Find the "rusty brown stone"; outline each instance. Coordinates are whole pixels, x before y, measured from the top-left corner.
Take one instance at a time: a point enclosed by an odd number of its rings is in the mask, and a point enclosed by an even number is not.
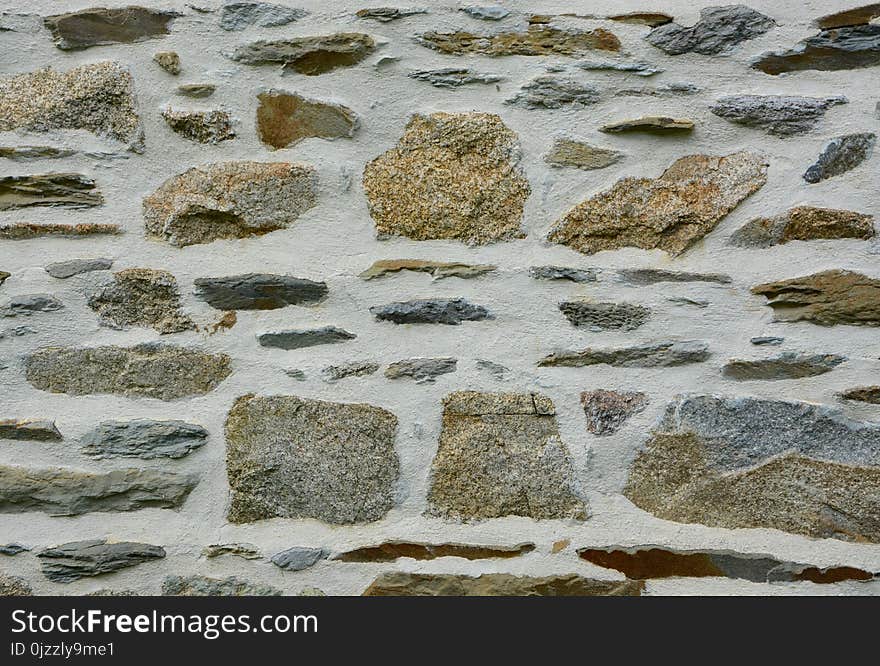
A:
[[[431,560],[442,557],[457,557],[471,560],[497,558],[505,559],[519,556],[533,551],[536,546],[530,542],[510,547],[498,546],[486,546],[450,543],[434,544],[394,541],[388,541],[375,546],[366,546],[336,555],[331,559],[349,562],[391,562],[403,557],[418,560]]]
[[[257,127],[260,140],[265,144],[276,149],[292,146],[306,138],[314,137],[326,139],[349,138],[353,136],[359,125],[356,114],[345,106],[308,99],[299,95],[272,90],[258,95],[259,105],[257,111]]]

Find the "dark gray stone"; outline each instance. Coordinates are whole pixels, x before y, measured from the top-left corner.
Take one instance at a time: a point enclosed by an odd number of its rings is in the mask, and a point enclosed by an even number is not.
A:
[[[81,208],[97,206],[103,203],[103,198],[97,189],[94,180],[80,174],[70,173],[51,173],[36,175],[8,176],[0,178],[0,210],[9,210],[26,207],[39,206],[62,206],[72,208]]]
[[[824,30],[813,36],[806,38],[789,50],[764,53],[752,63],[752,67],[768,74],[777,75],[782,73],[808,70],[831,71],[852,69],[880,65],[880,24],[870,24]]]
[[[63,439],[54,422],[43,420],[30,420],[9,419],[5,420],[0,420],[0,439],[4,439],[24,441],[60,441]]]
[[[150,9],[134,6],[115,8],[95,8],[46,17],[43,22],[50,31],[57,47],[62,50],[75,50],[88,48],[93,46],[120,43],[133,43],[163,36],[169,33],[169,24],[180,13]]]
[[[386,378],[395,379],[406,377],[410,377],[418,383],[434,383],[437,377],[444,374],[455,372],[457,364],[456,358],[415,358],[402,360],[389,365],[384,374]]]
[[[432,299],[414,300],[403,302],[396,302],[381,306],[372,306],[369,311],[380,321],[390,321],[396,324],[437,324],[458,325],[463,321],[474,321],[494,319],[493,315],[484,307],[471,304],[466,299]]]
[[[712,113],[727,120],[749,127],[762,129],[771,134],[779,136],[788,136],[808,132],[816,125],[830,107],[848,103],[847,99],[842,96],[819,98],[796,96],[778,96],[738,95],[725,97],[718,100],[709,108]]]
[[[332,326],[326,326],[318,329],[298,330],[264,333],[257,336],[259,344],[264,347],[276,348],[290,350],[320,345],[340,343],[355,339],[356,335],[342,329]]]
[[[97,258],[93,259],[76,259],[53,263],[45,267],[46,272],[52,277],[58,279],[66,279],[83,273],[104,270],[109,270],[113,264],[113,260],[108,258]]]
[[[438,88],[453,88],[471,84],[488,84],[503,81],[504,77],[496,74],[482,73],[459,67],[448,67],[439,69],[414,71],[407,74],[411,78],[427,82]]]
[[[620,279],[634,285],[647,285],[665,282],[673,282],[677,283],[688,282],[706,282],[722,284],[731,284],[732,280],[728,275],[713,273],[706,274],[702,273],[678,272],[659,269],[620,269],[616,272]]]
[[[804,354],[793,352],[785,352],[774,358],[751,360],[731,360],[723,367],[722,373],[725,378],[741,381],[778,380],[793,379],[819,375],[829,372],[842,363],[846,361],[846,357],[832,354]]]
[[[322,74],[343,67],[352,66],[360,62],[374,51],[376,43],[369,35],[362,33],[337,33],[328,35],[297,37],[283,40],[271,41],[262,40],[238,47],[228,56],[235,61],[250,65],[282,64],[282,73],[293,72],[310,76]]]
[[[420,8],[410,8],[406,9],[390,7],[379,7],[377,8],[370,8],[362,9],[356,12],[357,17],[363,19],[370,19],[382,22],[389,22],[410,16],[415,15],[428,13],[426,9]]]
[[[627,331],[637,329],[647,321],[651,313],[650,308],[630,303],[615,303],[607,302],[597,303],[582,301],[568,301],[559,304],[559,309],[574,326],[588,328],[593,331],[622,330]]]
[[[690,95],[699,93],[701,89],[696,85],[689,83],[669,83],[653,87],[631,88],[621,89],[615,92],[615,96],[628,97],[660,97]]]
[[[71,542],[43,550],[36,555],[41,561],[42,573],[51,581],[61,583],[69,583],[85,577],[96,576],[116,571],[149,561],[165,557],[165,550],[159,546],[133,542],[108,543],[104,540],[91,540],[89,541]]]
[[[759,346],[777,346],[782,344],[784,340],[784,337],[770,336],[755,336],[750,339],[751,344]]]
[[[703,8],[700,13],[700,21],[688,28],[673,22],[654,28],[645,38],[649,43],[671,55],[678,55],[691,52],[706,55],[713,55],[726,52],[742,42],[763,35],[777,24],[773,19],[743,5],[732,5],[728,6]]]
[[[24,552],[30,551],[31,549],[18,543],[9,543],[0,545],[0,554],[7,556],[14,556]]]
[[[96,458],[126,457],[146,459],[165,458],[182,458],[205,444],[209,433],[203,427],[176,420],[168,421],[134,420],[132,421],[107,421],[102,423],[95,429],[84,435],[80,441],[83,454]]]
[[[519,106],[529,109],[557,109],[570,106],[587,106],[595,104],[600,100],[600,90],[592,84],[582,84],[570,79],[560,79],[553,76],[545,75],[536,78],[522,87],[520,92],[512,98],[505,100],[505,104]]]
[[[575,63],[575,67],[588,71],[616,71],[628,73],[632,73],[638,76],[648,77],[665,71],[665,70],[645,62],[607,61],[582,61]]]
[[[600,269],[577,269],[566,267],[547,265],[549,266],[534,266],[529,269],[529,275],[534,279],[557,280],[567,280],[578,283],[591,282],[595,282]]]
[[[323,549],[303,547],[294,547],[278,553],[271,557],[271,562],[281,569],[289,571],[299,571],[309,568],[314,565],[320,560],[328,557],[329,552]]]
[[[281,275],[261,274],[245,274],[234,276],[211,278],[199,278],[194,281],[196,296],[205,301],[214,308],[222,310],[264,310],[281,308],[290,305],[310,305],[322,301],[327,295],[327,283]]]
[[[808,183],[815,183],[844,173],[856,167],[870,157],[876,142],[876,135],[872,133],[857,133],[834,138],[825,148],[815,163],[807,169],[803,177]]]
[[[64,307],[63,303],[55,297],[49,294],[28,294],[13,296],[9,302],[0,309],[0,316],[4,317],[23,316],[28,316],[35,313],[56,311]]]
[[[238,2],[224,5],[221,10],[221,16],[219,25],[222,30],[229,31],[241,31],[251,26],[266,27],[273,27],[285,25],[305,17],[308,13],[304,10],[276,4],[257,2]]]
[[[702,362],[708,359],[710,355],[707,343],[699,341],[669,341],[671,342],[650,343],[629,347],[610,349],[598,349],[590,348],[580,351],[569,351],[553,353],[540,361],[538,365],[542,367],[578,367],[603,364],[619,367],[639,368],[644,367],[670,367]]]

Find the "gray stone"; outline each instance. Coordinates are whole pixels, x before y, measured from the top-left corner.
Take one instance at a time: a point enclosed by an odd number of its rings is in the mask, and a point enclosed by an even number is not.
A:
[[[72,173],[53,173],[39,175],[7,176],[0,178],[0,210],[11,210],[19,208],[38,206],[60,206],[72,208],[82,208],[98,206],[103,203],[103,197],[97,189],[94,180],[80,174]]]
[[[263,558],[257,547],[248,543],[227,543],[225,544],[214,544],[206,546],[202,551],[202,556],[209,559],[226,555],[233,555],[248,560],[259,560]]]
[[[76,259],[53,263],[45,267],[46,272],[52,277],[58,279],[66,279],[83,273],[104,270],[109,270],[113,264],[113,260],[108,258],[97,258],[93,259]]]
[[[670,342],[649,343],[628,347],[607,349],[589,348],[581,351],[559,352],[548,355],[537,364],[541,367],[578,367],[605,364],[616,367],[634,368],[671,367],[702,362],[708,359],[710,355],[707,343],[700,341],[668,341]]]
[[[89,296],[87,303],[90,308],[99,314],[103,323],[113,328],[150,327],[162,334],[173,333],[195,329],[195,323],[181,311],[180,297],[175,277],[167,271],[139,268],[117,271],[109,282],[99,285]]]
[[[393,505],[400,461],[393,447],[398,419],[388,411],[370,405],[333,403],[290,396],[261,397],[246,395],[237,399],[226,420],[227,469],[232,498],[227,519],[234,524],[273,518],[310,518],[333,524],[351,524],[372,522],[384,516]]]
[[[481,20],[495,21],[503,19],[510,15],[510,11],[499,5],[490,5],[478,6],[477,5],[461,7],[459,10],[464,12],[473,18]]]
[[[649,43],[671,55],[678,55],[691,52],[706,55],[713,55],[727,52],[737,45],[744,41],[753,39],[767,32],[777,24],[773,19],[743,5],[731,5],[729,6],[703,8],[700,12],[700,20],[692,26],[685,27],[673,22],[654,28],[645,38]]]
[[[453,88],[471,84],[486,84],[495,83],[505,80],[503,76],[497,74],[483,73],[460,67],[448,67],[438,69],[414,71],[407,74],[411,78],[427,82],[438,88]]]
[[[758,346],[777,346],[782,344],[785,338],[774,336],[756,336],[749,339],[752,344]]]
[[[640,286],[666,282],[680,283],[689,282],[705,282],[723,284],[731,284],[732,280],[728,275],[713,273],[699,273],[681,272],[658,269],[619,269],[617,273],[618,278],[630,284]]]
[[[402,259],[400,260],[379,260],[375,262],[366,270],[360,273],[358,277],[367,280],[402,271],[412,271],[429,273],[436,280],[452,277],[467,279],[478,277],[486,273],[496,271],[497,265],[471,264],[452,262],[439,262],[435,261]]]
[[[123,542],[109,543],[104,539],[66,543],[40,551],[37,556],[41,561],[42,572],[47,579],[59,583],[69,583],[85,577],[91,577],[113,572],[166,556],[165,550],[159,546],[133,542]]]
[[[845,239],[871,239],[874,235],[873,217],[851,211],[807,206],[798,206],[780,215],[753,219],[738,229],[731,236],[727,244],[738,247],[765,248],[793,241],[798,241]]]
[[[651,314],[650,308],[636,304],[626,303],[574,301],[567,301],[559,303],[559,309],[574,326],[588,328],[592,331],[622,330],[627,331],[636,329],[643,325],[649,318]]]
[[[78,50],[100,45],[138,42],[168,35],[170,22],[181,14],[174,12],[156,10],[133,6],[118,8],[96,8],[46,17],[44,21],[45,27],[51,31],[54,42],[60,50]]]
[[[803,40],[790,49],[764,53],[751,64],[753,68],[772,75],[808,70],[830,71],[845,70],[880,65],[880,24],[868,24],[824,30]]]
[[[357,338],[355,334],[333,326],[326,326],[321,328],[302,330],[291,330],[279,332],[258,334],[257,338],[260,346],[290,350],[328,344],[342,343]]]
[[[407,8],[379,7],[377,8],[370,8],[362,9],[356,12],[357,17],[363,19],[370,19],[382,22],[389,22],[410,16],[429,13],[425,8]]]
[[[176,420],[167,421],[145,420],[133,420],[131,421],[105,421],[81,438],[82,452],[86,455],[96,458],[106,458],[123,457],[147,459],[166,458],[182,458],[205,444],[209,434],[203,427]]]
[[[271,562],[281,569],[289,571],[299,571],[309,568],[314,565],[319,561],[328,557],[329,552],[323,549],[303,547],[294,547],[275,554],[271,559]]]
[[[379,575],[364,592],[362,596],[443,596],[462,597],[466,596],[487,597],[506,596],[523,597],[546,596],[574,597],[587,596],[640,596],[645,584],[639,581],[597,580],[583,577],[573,573],[541,577],[525,576],[503,573],[486,573],[476,576],[457,574],[386,572]]]
[[[389,365],[386,369],[384,374],[386,378],[395,379],[406,377],[412,378],[418,383],[434,383],[437,377],[444,374],[455,372],[457,364],[456,358],[415,358],[398,361]]]
[[[490,361],[482,359],[476,359],[476,367],[489,373],[495,380],[503,380],[510,371],[510,369],[500,364]]]
[[[24,441],[60,441],[64,439],[53,421],[24,419],[0,419],[0,439]]]
[[[23,552],[27,552],[31,550],[31,549],[18,543],[9,543],[0,545],[0,554],[7,556],[14,556],[19,554]]]
[[[179,508],[198,482],[198,476],[157,469],[118,469],[107,472],[85,472],[63,468],[47,468],[37,469],[0,465],[0,513],[20,513],[39,511],[55,516],[72,516],[92,512],[109,512],[130,511],[146,508]]]
[[[551,149],[545,157],[545,162],[553,166],[566,167],[574,167],[587,170],[591,170],[605,168],[619,162],[624,156],[621,152],[567,139],[556,139]]]
[[[803,177],[808,183],[816,183],[829,178],[840,175],[856,167],[871,157],[876,141],[876,135],[872,133],[859,133],[837,137],[827,144],[815,163],[808,168]]]
[[[544,266],[534,266],[529,269],[529,274],[533,279],[554,280],[567,280],[578,283],[591,282],[597,281],[597,276],[600,270],[592,268],[586,269],[577,269],[566,267],[548,265]]]
[[[391,303],[386,305],[370,307],[370,311],[379,321],[390,321],[396,324],[437,324],[458,325],[463,321],[476,321],[495,318],[484,306],[474,305],[463,299],[425,299]]]
[[[783,137],[805,133],[814,128],[830,107],[848,103],[846,97],[840,96],[816,98],[797,96],[781,96],[735,95],[721,98],[709,107],[712,113],[729,121],[749,127],[764,129],[767,133]]]
[[[0,573],[0,597],[9,596],[31,596],[34,594],[32,589],[24,579],[16,576],[12,576]]]
[[[266,27],[273,27],[285,25],[305,17],[308,13],[304,10],[276,4],[257,2],[237,2],[224,5],[221,10],[221,16],[219,25],[222,30],[229,31],[241,31],[251,26]]]
[[[12,296],[8,303],[0,308],[0,317],[29,316],[36,313],[52,312],[62,309],[64,306],[62,302],[55,297],[49,294],[28,294]]]
[[[234,596],[280,596],[284,593],[279,590],[270,586],[251,582],[232,576],[221,579],[198,575],[190,576],[169,576],[164,579],[162,586],[162,596],[209,596],[213,597]]]
[[[325,381],[332,382],[337,381],[346,377],[359,377],[371,375],[378,371],[380,367],[378,363],[361,361],[357,361],[337,366],[329,366],[322,369],[321,373]]]
[[[328,291],[326,283],[282,275],[260,274],[245,274],[241,275],[212,278],[198,278],[194,281],[196,296],[205,301],[214,308],[222,310],[265,310],[281,308],[291,305],[313,305],[325,299]]]
[[[216,86],[208,83],[197,83],[195,84],[186,84],[178,86],[176,90],[177,94],[187,97],[199,99],[210,97],[216,91]]]
[[[221,142],[235,138],[236,134],[232,126],[231,118],[227,112],[219,110],[197,111],[179,111],[168,108],[162,110],[161,114],[169,128],[177,134],[189,140],[199,143],[216,145]]]
[[[676,118],[665,116],[644,116],[639,118],[618,121],[601,126],[598,130],[607,133],[618,133],[641,132],[661,134],[688,132],[692,131],[694,127],[694,122],[687,118]]]
[[[644,77],[652,76],[656,74],[664,72],[666,70],[645,62],[609,61],[578,61],[574,66],[587,71],[615,71],[629,73]]]
[[[301,37],[275,41],[259,41],[235,48],[229,56],[232,60],[250,65],[282,64],[282,73],[293,72],[306,75],[319,75],[343,67],[354,66],[375,51],[376,43],[369,35],[361,33],[338,33],[329,35]]]
[[[628,97],[662,97],[690,95],[699,93],[701,89],[697,86],[691,83],[670,83],[660,85],[653,87],[631,88],[621,89],[615,92],[615,96]]]
[[[710,305],[708,301],[701,299],[696,299],[685,297],[671,297],[666,299],[667,301],[680,306],[691,306],[701,308],[706,308]]]
[[[519,106],[529,109],[558,109],[570,106],[578,106],[582,107],[596,104],[600,99],[600,90],[592,84],[582,84],[571,79],[562,79],[548,75],[543,75],[522,86],[521,91],[512,98],[505,100],[505,104]]]
[[[642,412],[648,404],[648,399],[646,394],[639,392],[621,392],[609,390],[600,389],[581,393],[581,401],[587,421],[587,431],[599,436],[606,436],[616,433],[632,415]]]
[[[823,374],[829,372],[842,363],[846,361],[846,357],[833,354],[804,354],[792,352],[785,352],[776,357],[767,359],[745,360],[730,360],[722,369],[722,374],[725,378],[740,381],[779,380],[804,378]]]
[[[181,70],[180,63],[180,57],[175,51],[163,51],[154,54],[153,59],[161,68],[170,74],[175,76],[179,74]]]

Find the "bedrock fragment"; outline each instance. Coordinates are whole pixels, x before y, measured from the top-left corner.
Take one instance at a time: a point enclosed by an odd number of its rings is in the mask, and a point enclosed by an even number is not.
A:
[[[636,304],[626,303],[574,301],[559,302],[559,308],[572,325],[586,328],[594,332],[614,330],[630,331],[639,328],[648,320],[651,314],[650,308]]]
[[[875,234],[872,216],[851,211],[807,206],[798,206],[778,216],[757,218],[752,220],[741,227],[730,237],[729,244],[738,247],[766,248],[796,240],[806,241],[824,239],[871,239]]]
[[[772,75],[808,70],[832,71],[853,69],[874,66],[880,64],[880,24],[866,24],[824,30],[803,40],[793,47],[787,50],[764,53],[751,64],[753,68]]]
[[[32,316],[32,314],[41,313],[52,312],[63,309],[64,305],[60,300],[50,294],[20,294],[11,297],[0,309],[0,317]]]
[[[460,30],[456,32],[444,33],[433,31],[424,33],[417,38],[417,42],[426,47],[443,53],[452,55],[479,54],[491,56],[508,56],[512,55],[529,56],[573,56],[584,55],[594,50],[609,51],[619,51],[621,46],[619,39],[611,32],[602,28],[591,30],[578,30],[558,28],[546,23],[537,24],[533,23],[525,31],[515,32],[502,32],[486,35],[480,35]]]
[[[104,199],[97,188],[94,180],[81,174],[71,173],[52,173],[48,174],[0,177],[0,211],[35,206],[59,206],[73,208],[86,208],[100,205]]]
[[[338,138],[351,138],[359,126],[359,121],[354,111],[343,105],[309,99],[297,94],[271,90],[257,95],[259,103],[256,114],[258,135],[262,143],[276,149],[292,146],[307,138],[313,137],[331,140]]]
[[[181,14],[174,12],[157,10],[134,6],[115,8],[95,8],[46,17],[43,22],[50,31],[57,47],[62,50],[78,50],[100,45],[140,42],[169,34],[169,23]]]
[[[109,258],[94,258],[92,259],[73,259],[50,264],[45,267],[46,272],[52,277],[58,279],[67,279],[74,276],[89,272],[107,270],[111,268],[113,264],[113,260]]]
[[[387,541],[375,546],[365,546],[333,556],[331,559],[347,562],[391,562],[401,558],[420,560],[431,560],[443,557],[456,557],[470,560],[489,559],[506,559],[520,556],[531,552],[536,548],[534,543],[525,543],[514,546],[488,546],[453,543],[444,543],[436,544],[401,541]]]
[[[330,554],[325,549],[304,547],[294,547],[278,553],[271,557],[271,562],[281,569],[289,571],[297,571],[304,570],[313,566],[319,561],[326,558]]]
[[[550,265],[530,267],[529,272],[531,278],[543,280],[565,280],[580,283],[597,281],[597,277],[600,270],[591,268],[583,269]]]
[[[236,400],[226,420],[227,470],[232,497],[227,519],[233,523],[245,523],[274,517],[315,519],[332,524],[368,523],[382,518],[394,504],[394,487],[399,474],[399,462],[394,447],[397,418],[386,410],[366,404],[347,404],[305,399],[294,396],[263,396],[245,395]]]
[[[437,453],[432,464],[427,514],[451,520],[470,521],[514,515],[540,519],[586,519],[587,509],[577,482],[570,453],[560,436],[555,416],[555,407],[551,399],[539,394],[460,392],[448,394],[443,401],[442,429]]]
[[[167,271],[139,268],[131,268],[114,273],[111,280],[97,287],[88,298],[88,306],[99,314],[103,323],[114,328],[126,328],[131,326],[150,327],[163,334],[179,332],[196,328],[194,322],[181,310],[180,297],[175,277]]]
[[[37,554],[44,576],[53,582],[68,583],[87,577],[97,576],[165,557],[166,553],[162,547],[148,544],[132,542],[121,542],[109,543],[104,539],[65,543],[61,545],[44,549]]]
[[[53,421],[30,419],[0,419],[0,439],[24,441],[60,441],[64,439]]]
[[[777,136],[785,137],[808,132],[816,126],[830,107],[848,103],[847,99],[841,96],[818,98],[795,96],[781,96],[737,95],[720,98],[709,108],[712,113],[729,121],[749,127],[760,129]]]
[[[384,305],[370,307],[370,311],[378,321],[389,321],[395,324],[434,324],[457,325],[464,321],[477,321],[494,319],[493,315],[483,306],[472,304],[464,299],[420,299],[403,302],[395,302]]]
[[[587,421],[587,429],[590,433],[601,436],[611,435],[619,430],[630,417],[643,411],[649,402],[647,395],[641,392],[623,392],[601,389],[581,393],[581,401]]]
[[[708,344],[701,341],[667,341],[655,343],[647,343],[630,347],[614,348],[589,348],[579,351],[566,351],[556,352],[545,357],[537,364],[541,367],[579,367],[604,364],[616,367],[634,368],[671,367],[702,362],[708,359],[710,355]]]
[[[313,305],[325,299],[328,291],[326,283],[283,275],[259,274],[246,274],[241,275],[211,278],[197,278],[194,282],[196,296],[215,308],[222,310],[268,310],[282,308],[291,305]]]
[[[640,596],[645,584],[638,581],[612,581],[589,579],[573,573],[542,577],[522,576],[500,573],[491,573],[474,576],[454,574],[430,574],[399,572],[388,572],[379,575],[364,592],[362,596]]]
[[[808,354],[792,352],[785,352],[775,357],[763,359],[747,360],[737,359],[727,362],[722,369],[722,374],[725,378],[739,381],[772,380],[795,379],[820,375],[829,372],[846,361],[846,357],[834,354]]]
[[[369,35],[362,33],[337,33],[329,35],[300,37],[273,41],[263,40],[235,48],[229,56],[232,60],[250,65],[281,64],[283,73],[293,72],[310,76],[319,75],[339,68],[356,65],[373,52],[376,46],[375,42]]]
[[[248,581],[232,576],[221,579],[198,575],[190,576],[167,576],[162,583],[162,596],[281,596],[283,592],[270,586]]]
[[[851,420],[835,409],[815,404],[744,397],[729,398],[712,395],[684,395],[670,403],[664,417],[632,464],[624,494],[637,506],[665,520],[728,528],[773,528],[807,536],[880,543],[880,424]]]
[[[175,459],[181,458],[204,445],[208,437],[208,432],[203,427],[177,420],[161,421],[142,419],[129,421],[105,421],[81,437],[82,453],[93,458],[109,458],[122,457],[146,459],[170,458]]]
[[[418,80],[425,81],[438,88],[453,88],[473,84],[488,84],[495,83],[505,80],[503,76],[497,74],[485,73],[461,67],[449,67],[437,69],[415,71],[408,73],[409,77]]]
[[[700,20],[692,26],[686,27],[670,21],[653,29],[645,38],[649,43],[671,55],[679,55],[692,52],[704,55],[714,55],[728,52],[744,41],[753,39],[767,32],[777,24],[773,19],[757,11],[743,5],[731,5],[719,7],[710,7],[700,10]]]
[[[876,135],[872,133],[858,133],[837,137],[827,144],[813,165],[806,170],[803,177],[806,182],[813,184],[829,178],[843,174],[855,168],[871,157],[876,141]]]

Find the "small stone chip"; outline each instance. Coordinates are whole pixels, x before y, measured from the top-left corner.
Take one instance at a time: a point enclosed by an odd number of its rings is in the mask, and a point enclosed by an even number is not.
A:
[[[172,75],[177,75],[181,73],[180,58],[176,52],[170,51],[164,51],[154,54],[153,59],[162,69]]]

